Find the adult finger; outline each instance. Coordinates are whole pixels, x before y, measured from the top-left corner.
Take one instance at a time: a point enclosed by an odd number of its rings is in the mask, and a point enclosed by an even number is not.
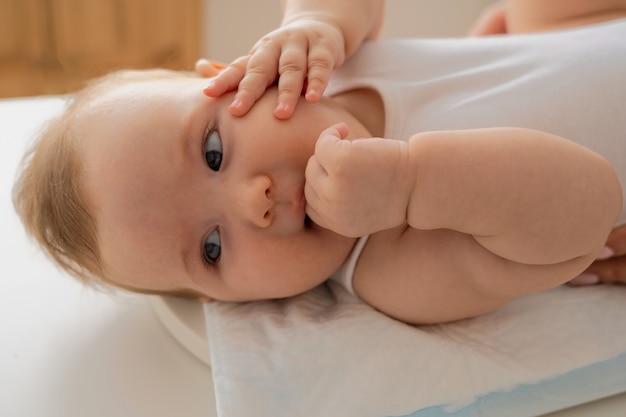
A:
[[[594,262],[581,276],[583,281],[582,283],[580,277],[576,278],[573,283],[575,285],[601,283],[626,283],[626,256],[616,256],[611,258]]]
[[[613,229],[607,240],[606,246],[610,248],[616,256],[626,255],[626,225],[622,225]]]

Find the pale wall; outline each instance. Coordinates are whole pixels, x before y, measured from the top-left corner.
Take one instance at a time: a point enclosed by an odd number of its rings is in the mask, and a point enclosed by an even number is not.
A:
[[[203,49],[205,56],[224,61],[229,61],[238,56],[245,54],[257,39],[278,25],[280,21],[280,0],[204,0],[204,44]],[[462,36],[481,10],[494,0],[387,0],[386,20],[383,33],[383,37],[440,36]]]

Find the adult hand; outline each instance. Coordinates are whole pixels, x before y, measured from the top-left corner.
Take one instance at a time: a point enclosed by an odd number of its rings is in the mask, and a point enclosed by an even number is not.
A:
[[[609,236],[605,248],[602,252],[598,260],[591,264],[585,272],[570,282],[571,285],[587,285],[601,283],[626,283],[626,224],[614,229]]]
[[[341,123],[332,126],[321,133],[316,145],[314,155],[309,159],[306,169],[305,197],[307,202],[306,212],[316,224],[348,237],[358,237],[398,226],[406,222],[406,212],[412,183],[409,175],[405,175],[408,167],[408,159],[407,144],[402,141],[372,138],[353,140],[345,139],[348,134],[348,127]]]
[[[269,86],[278,81],[278,102],[274,110],[275,118],[286,119],[292,116],[299,97],[303,92],[307,101],[314,102],[320,100],[327,86],[332,70],[341,65],[345,59],[343,32],[331,21],[319,16],[293,21],[271,32],[258,41],[247,56],[240,57],[224,68],[212,79],[204,90],[205,94],[211,97],[218,97],[228,92],[238,90],[228,110],[235,116],[243,116],[248,112]],[[213,76],[210,66],[204,60],[196,64],[196,69],[202,76]]]

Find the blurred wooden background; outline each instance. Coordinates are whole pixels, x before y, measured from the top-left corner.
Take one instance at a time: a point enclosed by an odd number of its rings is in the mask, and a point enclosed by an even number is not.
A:
[[[176,69],[191,69],[201,50],[201,0],[0,0],[0,97],[8,97],[67,93],[80,88],[84,80],[120,68],[139,68],[162,67]]]
[[[177,69],[191,69],[198,56],[205,56],[226,62],[246,53],[256,40],[280,24],[280,0],[0,0],[0,97],[66,93],[81,87],[84,79],[99,75],[117,68],[167,67]],[[386,6],[386,21],[383,31],[383,38],[463,36],[470,24],[485,6],[495,0],[388,0]]]

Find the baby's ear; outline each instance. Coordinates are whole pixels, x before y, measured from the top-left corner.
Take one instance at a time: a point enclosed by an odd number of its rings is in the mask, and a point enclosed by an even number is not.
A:
[[[216,76],[218,73],[226,67],[226,65],[215,61],[212,61],[202,58],[197,60],[195,64],[195,71],[203,77],[208,78]]]

